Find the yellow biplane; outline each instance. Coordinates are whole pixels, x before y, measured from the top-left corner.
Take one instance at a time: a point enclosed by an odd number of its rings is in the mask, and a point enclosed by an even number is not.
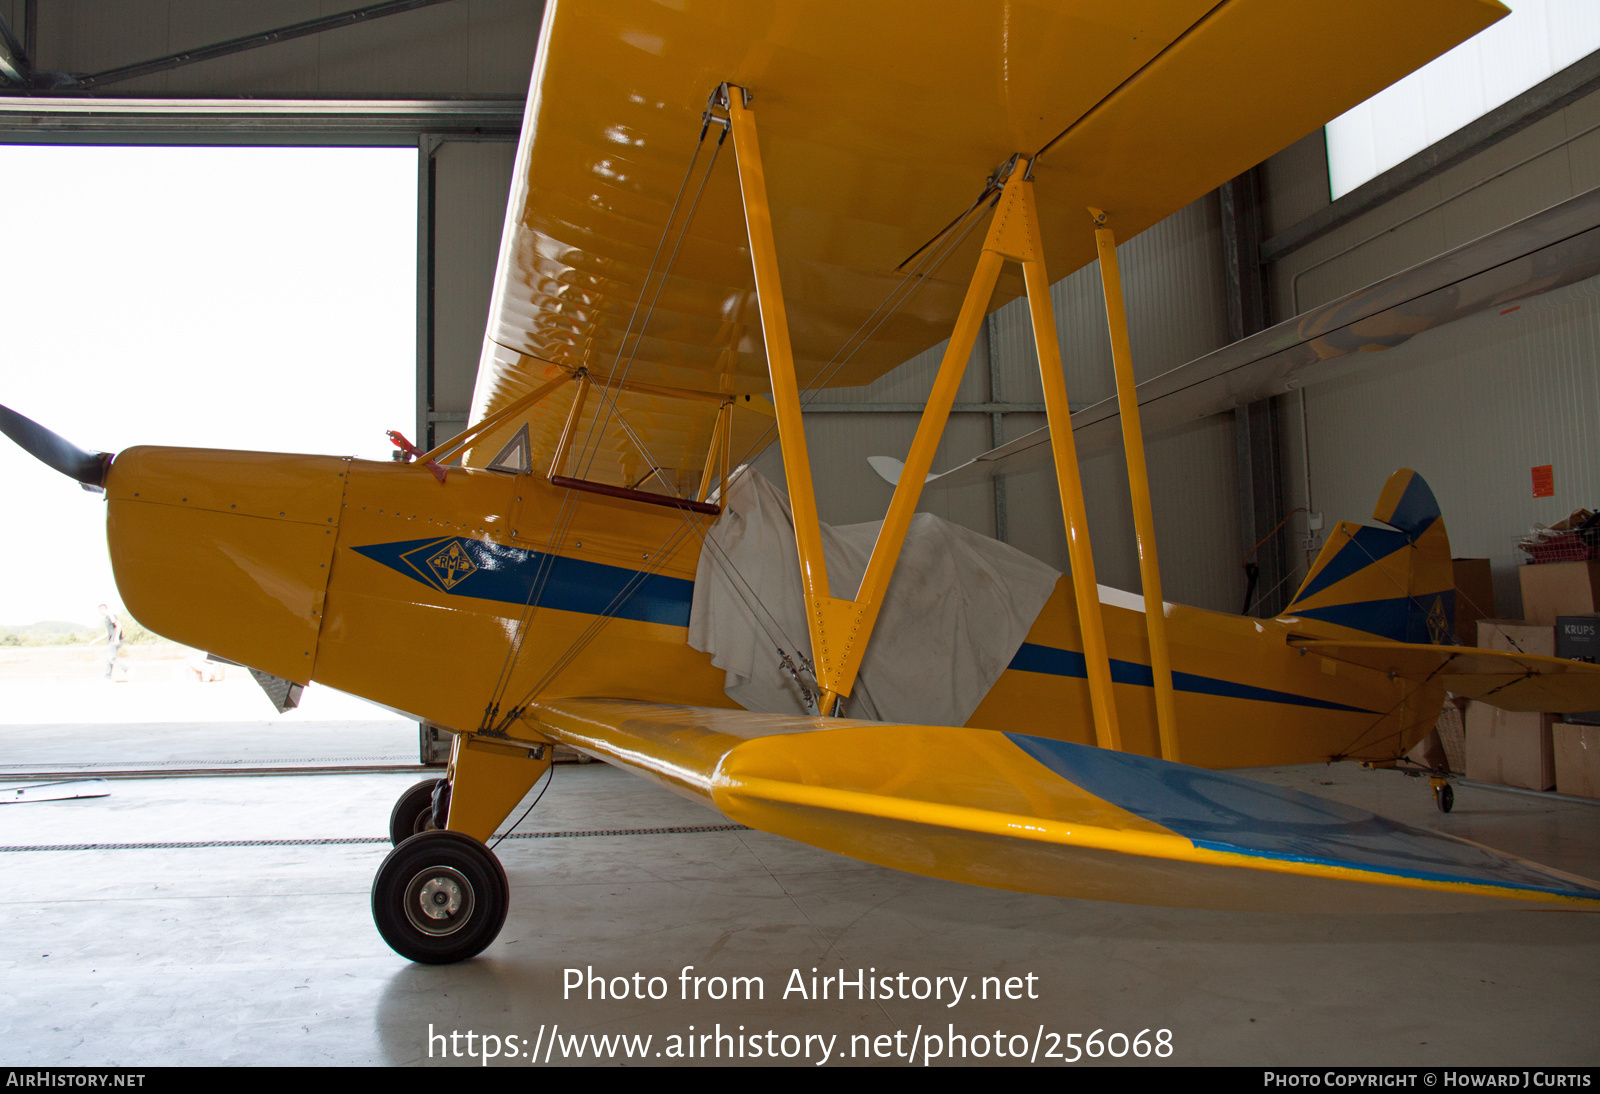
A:
[[[888,866],[970,883],[1072,897],[1212,907],[1387,910],[1482,904],[1600,909],[1600,885],[1465,842],[1212,769],[1345,758],[1393,761],[1433,725],[1447,691],[1520,711],[1600,707],[1600,668],[1449,645],[1454,594],[1444,522],[1421,477],[1397,471],[1377,503],[1379,527],[1339,526],[1284,616],[1256,621],[1162,601],[1115,246],[1506,14],[1495,0],[943,0],[660,0],[548,3],[520,146],[470,429],[405,463],[148,447],[91,455],[7,410],[0,427],[48,463],[108,494],[110,549],[125,606],[149,629],[297,684],[316,680],[456,731],[448,774],[402,797],[371,899],[380,933],[417,962],[460,961],[490,944],[507,915],[507,878],[486,842],[547,770],[557,743],[633,770],[747,825]],[[1027,570],[1000,543],[960,541],[970,585],[946,584],[938,542],[913,515],[985,313],[1026,292],[1034,328],[1072,569],[1016,595],[1001,574]],[[1100,259],[1141,553],[1142,598],[1096,585],[1049,286]],[[819,521],[801,417],[805,390],[866,383],[946,338],[949,344],[882,527],[852,548]],[[782,449],[787,501],[736,469],[775,436]],[[773,701],[734,701],[735,654],[765,673]],[[732,610],[707,623],[715,583],[733,586]],[[921,626],[952,606],[965,606],[960,627]],[[881,653],[923,648],[923,663]]]

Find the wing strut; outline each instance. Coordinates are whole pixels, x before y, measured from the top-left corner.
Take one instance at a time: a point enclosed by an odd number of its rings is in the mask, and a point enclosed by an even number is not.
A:
[[[719,409],[705,463],[701,482],[696,495],[696,501],[707,502],[715,474],[720,470],[717,493],[718,500],[725,499],[731,446],[733,401],[730,397]]]
[[[793,358],[755,124],[744,89],[728,86],[726,106],[734,142],[791,509],[817,679],[824,690],[819,709],[832,713],[838,699],[850,694],[924,484],[1001,269],[1008,258],[1023,266],[1051,433],[1098,744],[1120,751],[1121,739],[1066,388],[1027,160],[1014,158],[969,287],[859,590],[851,601],[834,597],[829,588]]]
[[[1154,693],[1162,759],[1181,763],[1176,730],[1176,712],[1164,610],[1143,441],[1115,237],[1105,212],[1091,208],[1109,329],[1126,462],[1128,470],[1145,608],[1145,617],[1154,683]],[[1066,429],[1071,432],[1070,421],[1062,421]]]
[[[516,414],[537,404],[552,392],[573,379],[571,375],[563,373],[541,385],[533,391],[509,404],[498,412],[486,417],[454,437],[416,458],[419,464],[442,463],[467,447],[473,440],[509,420]]]

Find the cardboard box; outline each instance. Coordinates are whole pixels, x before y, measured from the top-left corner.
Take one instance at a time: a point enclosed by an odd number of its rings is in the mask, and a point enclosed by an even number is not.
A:
[[[1471,702],[1466,715],[1467,778],[1472,781],[1519,787],[1542,791],[1556,786],[1552,729],[1557,717],[1549,714],[1507,712],[1480,702]]]
[[[1477,622],[1478,647],[1482,648],[1544,656],[1555,656],[1555,625],[1536,625],[1524,620],[1482,619]]]
[[[1600,615],[1558,616],[1556,626],[1556,657],[1592,663],[1600,663]],[[1572,724],[1600,726],[1600,710],[1582,712],[1570,712],[1564,715],[1565,721]]]
[[[1600,797],[1600,727],[1558,723],[1553,728],[1553,740],[1557,789],[1559,793],[1587,797]]]
[[[1495,612],[1492,573],[1489,559],[1463,558],[1452,560],[1454,583],[1456,591],[1455,606],[1455,630],[1458,640],[1465,645],[1477,645],[1476,626],[1479,619],[1493,616]]]
[[[1523,617],[1531,623],[1554,626],[1558,616],[1590,614],[1597,611],[1596,589],[1600,589],[1600,560],[1521,565],[1518,570],[1523,603]]]
[[[1591,663],[1600,662],[1600,614],[1558,616],[1556,623],[1556,656]]]

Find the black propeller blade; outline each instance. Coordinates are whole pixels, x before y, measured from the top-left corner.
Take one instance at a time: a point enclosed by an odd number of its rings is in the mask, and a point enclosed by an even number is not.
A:
[[[26,451],[50,467],[88,487],[103,488],[111,457],[110,453],[90,453],[75,446],[65,439],[28,418],[0,405],[0,431]]]

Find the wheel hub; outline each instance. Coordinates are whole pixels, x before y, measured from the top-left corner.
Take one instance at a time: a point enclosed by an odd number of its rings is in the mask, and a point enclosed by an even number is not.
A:
[[[405,912],[412,925],[426,934],[440,936],[452,934],[464,927],[471,918],[475,902],[472,886],[464,875],[449,866],[434,866],[417,872],[407,886],[404,901]]]

